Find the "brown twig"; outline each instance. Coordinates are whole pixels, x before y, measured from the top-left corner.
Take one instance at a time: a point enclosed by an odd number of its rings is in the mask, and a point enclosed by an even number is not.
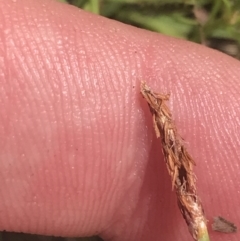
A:
[[[153,117],[153,124],[156,134],[156,136],[161,138],[163,152],[168,172],[172,180],[172,188],[175,188],[179,208],[187,224],[190,232],[195,241],[205,241],[209,240],[203,208],[200,200],[196,192],[196,179],[193,171],[194,161],[183,144],[183,139],[179,136],[170,111],[165,102],[169,99],[169,95],[164,95],[152,92],[150,88],[145,83],[141,83],[141,93],[148,103]]]

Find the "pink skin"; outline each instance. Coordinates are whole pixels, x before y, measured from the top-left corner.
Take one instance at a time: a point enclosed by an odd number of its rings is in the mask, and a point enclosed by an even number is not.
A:
[[[139,93],[140,80],[145,80],[154,90],[172,94],[169,104],[178,128],[197,164],[196,170],[198,190],[205,208],[207,218],[211,223],[213,216],[220,215],[236,223],[240,224],[240,164],[240,63],[236,60],[218,52],[202,46],[141,30],[78,10],[74,7],[48,0],[18,0],[12,1],[0,0],[0,181],[0,229],[5,230],[50,235],[73,236],[82,236],[98,234],[107,240],[121,241],[170,240],[192,240],[177,208],[175,194],[171,190],[171,184],[164,163],[159,141],[155,137],[152,127],[152,120],[146,103]],[[222,241],[229,239],[233,241],[240,239],[240,233],[228,235],[211,232],[212,240]]]

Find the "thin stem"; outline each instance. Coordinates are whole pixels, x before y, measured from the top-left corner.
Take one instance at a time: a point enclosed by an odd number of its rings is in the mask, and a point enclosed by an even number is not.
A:
[[[99,8],[100,10],[99,6],[100,8],[99,3],[100,0],[90,0],[90,6],[91,12],[96,13],[94,14],[99,14]]]
[[[205,224],[204,224],[201,231],[199,232],[199,236],[197,240],[198,241],[210,241],[210,240],[207,228]]]

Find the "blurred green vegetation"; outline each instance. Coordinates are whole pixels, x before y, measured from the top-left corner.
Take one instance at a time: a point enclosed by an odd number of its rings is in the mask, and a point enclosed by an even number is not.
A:
[[[23,233],[4,232],[0,232],[0,241],[39,241],[101,241],[103,240],[97,237],[93,237],[77,238],[71,238],[55,237],[49,236],[35,235]]]
[[[237,58],[240,58],[240,0],[58,0],[75,6],[91,12],[135,26],[179,38],[185,39],[205,45],[219,50]]]

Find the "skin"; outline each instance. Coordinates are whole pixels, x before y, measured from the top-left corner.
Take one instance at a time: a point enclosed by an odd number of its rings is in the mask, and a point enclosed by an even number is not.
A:
[[[240,178],[240,134],[240,62],[219,52],[199,45],[142,30],[81,11],[73,7],[50,0],[33,0],[10,1],[0,0],[0,181],[0,230],[23,232],[38,234],[64,236],[86,236],[98,234],[106,240],[120,241],[167,240],[192,240],[177,207],[175,194],[171,189],[171,182],[166,170],[159,142],[156,138],[152,126],[152,119],[146,103],[139,93],[141,80],[145,80],[155,91],[171,94],[169,105],[178,129],[197,164],[196,169],[198,192],[204,205],[207,218],[211,223],[213,216],[221,215],[235,223],[240,223]],[[240,233],[228,235],[214,233],[210,229],[210,234],[213,240],[222,241],[229,237],[233,241],[240,239]]]

